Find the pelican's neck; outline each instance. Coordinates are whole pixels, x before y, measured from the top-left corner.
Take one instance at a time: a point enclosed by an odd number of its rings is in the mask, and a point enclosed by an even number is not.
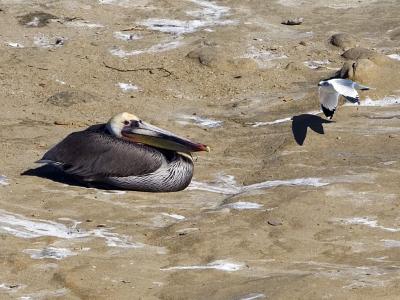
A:
[[[116,126],[109,122],[106,124],[106,128],[109,134],[115,137],[122,138],[120,131]]]

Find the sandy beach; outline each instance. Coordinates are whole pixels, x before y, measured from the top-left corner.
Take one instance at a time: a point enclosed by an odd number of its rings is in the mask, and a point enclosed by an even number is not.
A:
[[[0,153],[0,299],[210,299],[397,299],[400,292],[400,184],[400,3],[396,0],[377,1],[371,0],[270,0],[266,1],[208,0],[90,0],[52,1],[0,0]],[[35,163],[49,149],[68,134],[108,120],[113,115],[124,111],[130,112],[157,126],[210,146],[211,152],[194,155],[195,173],[191,185],[184,191],[173,193],[148,193],[88,188],[54,176]],[[325,120],[318,101],[318,82],[333,76],[349,78],[374,88],[360,93],[361,105],[342,102],[332,120]],[[285,25],[286,20],[301,19],[300,25]]]

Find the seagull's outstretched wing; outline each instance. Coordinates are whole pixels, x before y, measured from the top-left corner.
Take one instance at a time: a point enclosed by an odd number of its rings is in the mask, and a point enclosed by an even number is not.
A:
[[[332,86],[336,91],[337,92],[344,97],[349,101],[353,103],[359,103],[359,96],[357,91],[355,88],[357,84],[354,82],[350,80],[346,79],[331,79],[330,82]],[[362,86],[360,87],[367,88],[363,86]]]
[[[321,106],[322,109],[326,117],[332,118],[334,113],[336,109],[337,108],[339,95],[333,88],[329,87],[321,86],[319,89],[319,98]]]

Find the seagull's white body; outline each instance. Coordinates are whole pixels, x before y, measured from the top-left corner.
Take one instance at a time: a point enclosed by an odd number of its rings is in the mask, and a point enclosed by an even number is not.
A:
[[[340,94],[349,101],[353,103],[359,103],[359,97],[357,89],[364,90],[368,90],[369,88],[365,86],[359,84],[348,79],[332,79],[328,80],[319,82],[319,100],[323,111],[326,117],[332,119],[334,113],[338,105],[338,101]]]

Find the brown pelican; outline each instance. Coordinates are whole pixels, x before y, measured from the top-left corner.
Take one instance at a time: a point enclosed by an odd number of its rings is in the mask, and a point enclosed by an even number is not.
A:
[[[43,163],[57,166],[66,173],[74,176],[83,181],[105,183],[118,188],[140,191],[155,192],[171,192],[185,189],[191,181],[193,173],[193,161],[190,153],[198,151],[209,151],[209,147],[177,136],[172,133],[144,122],[136,116],[128,113],[120,113],[109,120],[107,124],[94,125],[82,131],[72,133],[48,151],[38,163]]]

